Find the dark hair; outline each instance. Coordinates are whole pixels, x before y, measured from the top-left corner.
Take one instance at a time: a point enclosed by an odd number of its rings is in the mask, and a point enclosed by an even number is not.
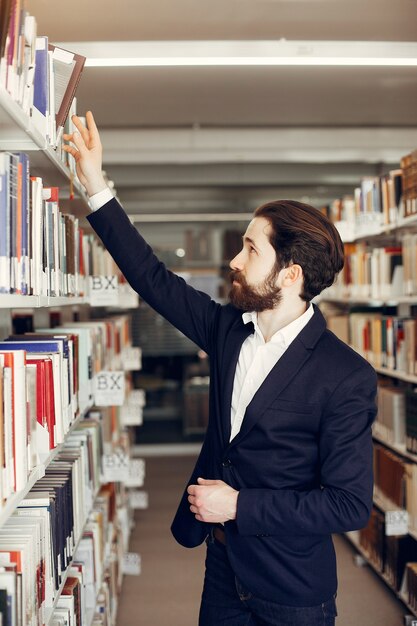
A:
[[[267,218],[272,228],[269,241],[274,247],[277,258],[277,269],[279,270],[292,264],[299,264],[302,268],[304,277],[303,288],[300,296],[304,301],[309,301],[327,287],[331,285],[344,265],[344,253],[343,244],[336,228],[325,215],[312,206],[292,200],[279,200],[270,202],[259,207],[255,211],[254,216]]]

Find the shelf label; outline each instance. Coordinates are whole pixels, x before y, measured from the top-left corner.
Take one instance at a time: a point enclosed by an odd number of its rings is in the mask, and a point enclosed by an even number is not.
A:
[[[386,536],[400,535],[404,535],[408,534],[408,512],[405,510],[396,510],[392,511],[386,511],[385,518],[385,532]]]
[[[127,453],[120,449],[110,454],[103,454],[103,473],[102,482],[125,482],[129,477],[129,473],[130,459]]]
[[[132,346],[127,346],[123,351],[123,369],[126,371],[137,371],[141,370],[142,366],[142,352],[140,348]]]
[[[95,377],[95,388],[94,392],[95,404],[97,406],[121,406],[124,404],[125,396],[125,375],[124,371],[102,371]]]
[[[123,555],[122,570],[123,574],[128,575],[133,575],[137,576],[141,574],[141,556],[137,553],[128,552]]]
[[[138,509],[143,510],[149,508],[149,501],[148,492],[144,491],[136,490],[130,490],[129,493],[129,504],[132,509]]]
[[[145,475],[145,459],[131,459],[129,467],[129,474],[125,484],[128,487],[142,487],[144,483]]]
[[[124,426],[139,426],[143,424],[143,412],[141,407],[137,405],[128,403],[129,404],[125,404],[121,407],[120,416],[121,424]]]
[[[116,275],[112,276],[99,275],[90,277],[90,300],[91,306],[117,306],[119,301],[118,279]]]
[[[144,407],[146,403],[145,390],[141,389],[134,389],[130,391],[128,398],[128,403],[135,406]]]

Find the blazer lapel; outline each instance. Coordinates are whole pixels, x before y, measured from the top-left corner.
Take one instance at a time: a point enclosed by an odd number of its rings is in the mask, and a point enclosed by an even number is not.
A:
[[[236,326],[231,330],[227,339],[227,347],[222,368],[223,387],[222,396],[222,415],[221,420],[225,446],[229,442],[231,431],[231,407],[233,386],[236,368],[241,348],[243,343],[248,336],[253,333],[254,327],[252,322],[245,323],[240,319]]]
[[[315,313],[311,320],[294,340],[270,372],[263,382],[247,407],[241,429],[234,439],[228,444],[228,448],[237,444],[247,435],[269,406],[282,392],[292,380],[311,355],[314,347],[326,327],[326,323],[321,313],[314,304]],[[230,439],[230,428],[228,440]]]

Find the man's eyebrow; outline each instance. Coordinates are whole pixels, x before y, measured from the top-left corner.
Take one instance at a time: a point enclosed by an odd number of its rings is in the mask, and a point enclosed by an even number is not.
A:
[[[247,242],[253,245],[257,250],[259,249],[254,240],[249,237],[245,235],[243,235],[242,238],[245,243]]]

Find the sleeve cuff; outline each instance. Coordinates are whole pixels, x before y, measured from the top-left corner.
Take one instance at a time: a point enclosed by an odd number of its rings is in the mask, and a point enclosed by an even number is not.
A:
[[[108,202],[113,199],[113,194],[109,188],[106,188],[101,191],[91,196],[89,199],[90,210],[93,212],[97,210],[103,206]]]

